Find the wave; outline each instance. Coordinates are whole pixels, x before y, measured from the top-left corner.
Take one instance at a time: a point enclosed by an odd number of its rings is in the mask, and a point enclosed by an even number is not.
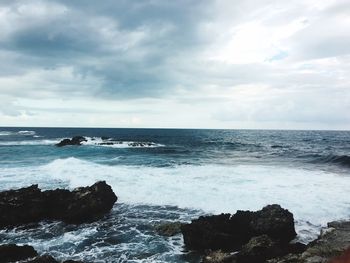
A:
[[[325,162],[329,163],[333,163],[340,164],[345,166],[350,167],[350,156],[346,155],[330,155],[325,158],[324,159]]]
[[[21,130],[19,131],[0,131],[0,136],[33,136],[37,133],[35,131],[27,130]]]
[[[288,167],[253,165],[217,165],[211,164],[199,166],[193,165],[184,165],[169,167],[155,167],[99,164],[71,157],[64,159],[57,159],[43,166],[10,168],[5,168],[0,171],[0,182],[1,188],[20,187],[33,183],[37,183],[42,187],[52,188],[65,186],[71,188],[90,185],[99,180],[106,180],[112,187],[118,197],[119,202],[129,204],[164,205],[176,206],[182,208],[200,209],[209,213],[234,212],[239,209],[257,210],[267,204],[278,203],[292,211],[300,224],[298,229],[302,232],[309,232],[309,226],[302,222],[311,222],[316,226],[321,226],[332,220],[347,218],[350,211],[350,204],[347,191],[350,187],[350,177],[341,176],[331,172],[307,170]]]
[[[314,155],[310,156],[312,159],[313,164],[314,163],[329,164],[336,164],[348,167],[350,167],[350,156],[346,155],[326,155],[328,156],[320,155]]]
[[[16,132],[21,135],[27,135],[25,136],[30,135],[34,135],[37,133],[35,131],[27,130],[23,130]]]
[[[58,143],[59,140],[52,140],[46,139],[44,140],[32,140],[14,141],[2,141],[0,142],[0,146],[28,146],[45,145],[53,145],[57,143]]]

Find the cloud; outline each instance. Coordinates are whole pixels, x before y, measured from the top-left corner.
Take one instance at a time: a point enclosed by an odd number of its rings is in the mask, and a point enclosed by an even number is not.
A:
[[[59,125],[71,125],[75,121],[69,114],[81,117],[82,125],[104,125],[101,118],[87,116],[101,113],[101,106],[106,108],[102,112],[106,116],[103,120],[113,126],[119,126],[115,119],[130,125],[156,126],[163,122],[165,126],[224,127],[270,127],[267,123],[274,122],[273,127],[288,122],[287,128],[299,127],[350,128],[344,113],[349,110],[350,96],[348,69],[350,65],[350,37],[347,32],[350,25],[348,14],[350,3],[342,0],[308,1],[295,0],[277,2],[272,0],[206,1],[183,0],[177,1],[147,0],[138,1],[110,0],[99,2],[88,0],[29,0],[25,1],[0,1],[0,60],[7,62],[0,65],[0,85],[2,106],[0,112],[9,124],[28,122],[38,124],[52,123],[52,119],[60,120]]]

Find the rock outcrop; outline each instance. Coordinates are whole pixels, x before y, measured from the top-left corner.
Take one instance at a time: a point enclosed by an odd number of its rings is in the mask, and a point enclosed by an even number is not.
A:
[[[25,188],[0,192],[0,228],[16,226],[21,224],[34,223],[44,220],[60,220],[67,223],[80,223],[92,221],[100,218],[111,210],[117,198],[112,189],[106,182],[100,181],[89,187],[85,187],[77,188],[72,191],[61,189],[42,191],[35,185]]]
[[[19,261],[23,263],[59,263],[56,259],[49,255],[41,255],[39,256],[36,250],[31,246],[26,245],[20,246],[19,246],[15,244],[3,244],[5,245],[0,245],[0,263],[4,263],[17,262]],[[65,263],[83,263],[80,261],[69,260],[62,262]]]
[[[87,139],[85,137],[81,136],[75,136],[71,139],[67,139],[69,138],[61,140],[60,142],[55,145],[58,147],[60,147],[70,145],[74,145],[78,146],[81,145],[82,142],[87,142]]]
[[[287,243],[293,239],[296,235],[294,224],[293,214],[277,205],[270,205],[265,207],[261,210],[256,212],[244,211],[238,211],[235,215],[225,214],[200,217],[189,224],[183,225],[181,229],[184,239],[185,244],[189,249],[200,250],[210,249],[215,250],[221,249],[229,251],[238,250],[252,238],[257,236],[266,235],[272,239],[279,243]]]
[[[18,246],[14,244],[3,244],[5,245],[0,245],[0,263],[13,262],[24,260],[36,257],[38,254],[34,249],[33,247],[26,245],[22,246]]]
[[[272,263],[346,263],[350,262],[350,255],[349,251],[350,245],[350,221],[346,222],[332,222],[328,223],[328,228],[322,231],[319,237],[314,241],[307,245],[307,249],[302,253],[292,253],[280,258],[273,259],[267,262]]]

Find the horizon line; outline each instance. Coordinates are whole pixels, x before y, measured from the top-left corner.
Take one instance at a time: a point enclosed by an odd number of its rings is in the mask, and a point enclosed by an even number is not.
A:
[[[0,128],[37,128],[42,129],[40,128],[62,129],[149,129],[178,130],[254,130],[275,131],[342,131],[349,132],[350,130],[346,129],[290,129],[262,128],[200,128],[178,127],[125,127],[97,127],[91,126],[93,127],[84,126],[86,127],[72,126],[0,126]]]

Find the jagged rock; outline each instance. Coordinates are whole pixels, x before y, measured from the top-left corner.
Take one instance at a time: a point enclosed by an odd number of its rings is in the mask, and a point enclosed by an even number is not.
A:
[[[227,250],[238,250],[253,237],[265,234],[272,238],[282,242],[290,242],[296,235],[293,216],[288,210],[282,208],[278,205],[270,205],[265,207],[261,210],[256,212],[244,211],[237,211],[235,215],[225,214],[210,216],[202,216],[188,224],[183,225],[181,229],[184,239],[185,245],[189,248],[199,250],[209,249],[216,250],[220,249]]]
[[[254,237],[245,245],[243,246],[241,251],[237,254],[237,263],[263,263],[268,259],[283,255],[284,253],[283,249],[280,244],[273,240],[267,235],[261,235],[263,236]]]
[[[288,242],[294,238],[295,238],[296,234],[294,226],[294,221],[293,214],[287,210],[283,209],[278,205],[269,205],[263,208],[263,209],[252,214],[252,219],[250,225],[254,233],[259,234],[266,234],[272,238],[277,239],[281,241]]]
[[[81,145],[82,142],[87,142],[87,139],[85,137],[81,136],[75,136],[71,139],[64,139],[60,141],[60,142],[55,145],[58,147],[60,147],[70,145],[79,145],[77,146]]]
[[[160,224],[155,227],[155,231],[156,230],[158,234],[165,236],[173,236],[178,234],[181,233],[181,229],[182,223],[178,222],[170,222],[166,223]]]
[[[37,253],[32,246],[24,245],[25,246],[20,246],[13,244],[7,244],[3,245],[0,245],[0,263],[14,262],[31,258],[37,256]]]
[[[289,254],[283,257],[270,260],[269,263],[345,263],[350,262],[350,252],[346,252],[350,246],[350,221],[346,222],[332,222],[328,223],[328,228],[321,232],[320,236],[314,241],[307,245],[307,249],[303,253],[295,254]],[[341,261],[344,259],[349,261]]]
[[[105,214],[111,210],[117,198],[110,186],[103,181],[100,181],[89,187],[85,187],[77,188],[72,191],[61,189],[42,191],[35,185],[25,188],[0,192],[0,227],[9,227],[22,224],[33,223],[43,220],[61,220],[67,223],[79,223],[88,222],[100,218]]]

